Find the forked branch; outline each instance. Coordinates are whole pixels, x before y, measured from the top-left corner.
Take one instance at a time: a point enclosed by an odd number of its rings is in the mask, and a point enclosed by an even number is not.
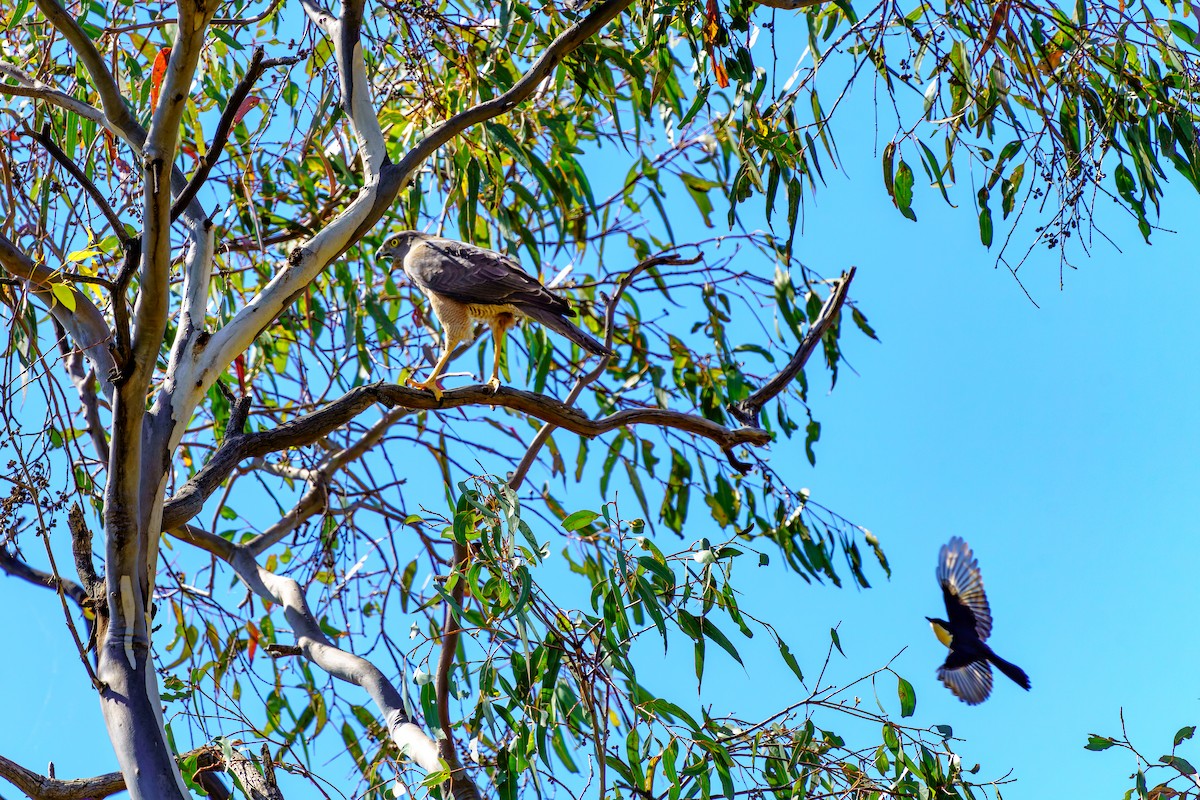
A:
[[[728,406],[727,411],[744,425],[755,426],[759,425],[759,415],[764,405],[785,390],[797,377],[826,332],[836,319],[847,296],[849,286],[855,274],[855,267],[851,268],[839,278],[833,290],[823,305],[816,319],[811,323],[795,353],[784,368],[748,398]]]
[[[326,636],[308,605],[304,590],[295,580],[269,571],[260,566],[249,549],[194,526],[181,526],[170,531],[177,538],[206,550],[229,564],[242,582],[259,597],[282,607],[300,654],[332,676],[361,687],[367,692],[380,710],[392,740],[406,755],[428,773],[441,769],[438,745],[407,715],[401,694],[390,680],[371,662],[340,648]]]

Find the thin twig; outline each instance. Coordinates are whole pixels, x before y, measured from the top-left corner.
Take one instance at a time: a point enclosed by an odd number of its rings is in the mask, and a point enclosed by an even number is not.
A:
[[[462,796],[477,797],[472,782],[468,789],[460,779],[463,768],[458,755],[449,715],[450,673],[454,663],[461,627],[458,617],[458,609],[462,608],[469,554],[466,546],[455,539],[454,546],[455,571],[459,574],[451,591],[451,602],[445,604],[445,610],[441,650],[437,667],[435,690],[439,720],[443,736],[439,742],[439,749],[442,757],[450,767],[450,776],[447,782],[449,796],[455,798]]]
[[[52,140],[50,123],[46,121],[39,134],[29,130],[23,131],[24,135],[40,143],[55,160],[80,184],[97,205],[113,231],[122,242],[129,238],[122,222],[117,214],[100,191],[79,166],[74,163]]]
[[[257,47],[245,74],[232,93],[219,121],[211,143],[195,172],[173,202],[170,212],[170,219],[173,223],[184,211],[205,183],[211,171],[220,160],[239,111],[259,78],[271,67],[296,64],[304,55],[265,60],[263,47]]]
[[[837,317],[846,298],[849,286],[855,274],[855,268],[851,267],[849,271],[843,274],[822,307],[816,319],[811,323],[795,353],[786,366],[763,386],[746,399],[726,406],[729,413],[745,426],[758,426],[759,415],[763,406],[786,389],[799,374],[825,333]]]
[[[688,265],[700,262],[700,256],[688,260],[674,254],[655,256],[644,260],[627,273],[621,277],[606,307],[604,346],[611,352],[613,341],[615,312],[621,298],[638,274],[649,268],[664,265]],[[547,423],[540,428],[509,480],[509,487],[515,491],[519,490],[538,454],[557,426]],[[579,377],[563,404],[572,407],[584,389],[604,375],[612,355],[602,357],[601,361],[591,372]]]

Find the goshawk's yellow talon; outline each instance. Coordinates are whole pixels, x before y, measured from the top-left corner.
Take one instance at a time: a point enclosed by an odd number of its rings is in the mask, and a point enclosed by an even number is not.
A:
[[[494,376],[487,382],[487,386],[491,389],[493,393],[497,392],[501,385],[501,382],[499,378]]]
[[[441,389],[438,387],[436,379],[423,381],[418,381],[410,377],[408,381],[409,386],[413,388],[425,390],[431,392],[434,396],[436,400],[441,401],[443,393]]]

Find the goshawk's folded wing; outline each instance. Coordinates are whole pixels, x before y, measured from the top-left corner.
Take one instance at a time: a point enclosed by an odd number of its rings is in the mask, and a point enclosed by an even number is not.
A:
[[[405,258],[405,269],[423,288],[464,304],[492,306],[510,305],[525,313],[532,309],[570,317],[575,313],[566,300],[553,294],[512,260],[498,253],[465,243],[429,236],[415,242]]]

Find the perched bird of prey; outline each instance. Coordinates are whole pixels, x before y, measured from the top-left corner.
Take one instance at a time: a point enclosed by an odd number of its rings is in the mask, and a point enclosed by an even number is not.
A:
[[[936,575],[943,592],[948,620],[926,617],[938,638],[950,651],[944,663],[937,671],[938,678],[958,697],[969,705],[979,704],[989,696],[993,683],[989,662],[1027,691],[1031,688],[1029,678],[1023,670],[997,656],[986,643],[992,629],[992,619],[979,568],[969,546],[962,538],[953,537],[948,544],[941,547]]]
[[[420,382],[410,380],[410,385],[429,390],[440,400],[442,393],[438,386],[438,378],[458,344],[470,338],[473,319],[486,322],[492,330],[495,354],[493,371],[488,383],[495,391],[500,385],[499,374],[500,354],[509,329],[515,326],[521,317],[528,317],[563,335],[589,352],[598,355],[612,355],[612,350],[565,318],[576,314],[566,300],[552,293],[536,279],[525,272],[517,262],[501,254],[472,245],[414,231],[403,231],[391,237],[377,255],[400,264],[415,286],[428,298],[432,311],[442,325],[444,338],[442,354],[429,377]]]

